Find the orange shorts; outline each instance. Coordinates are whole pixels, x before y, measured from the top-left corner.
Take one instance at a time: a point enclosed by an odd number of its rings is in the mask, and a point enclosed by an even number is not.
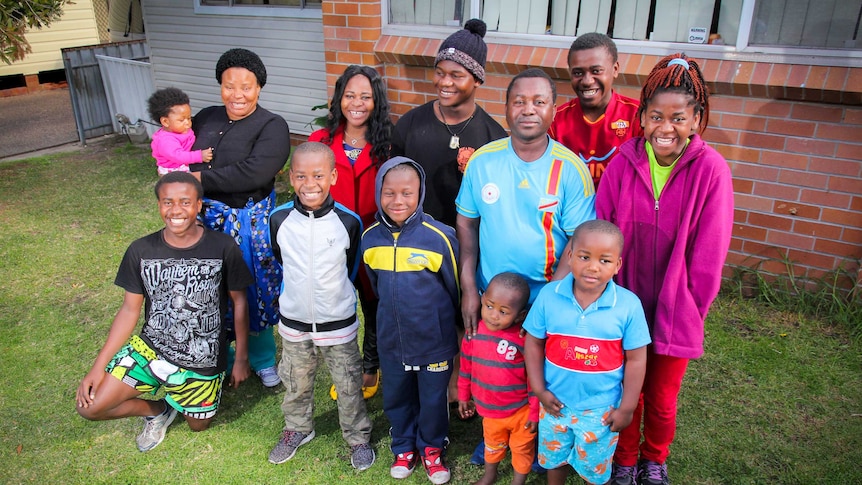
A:
[[[486,463],[499,463],[505,456],[507,447],[512,451],[512,464],[515,471],[520,474],[529,474],[535,455],[535,445],[536,435],[525,428],[529,417],[529,405],[526,405],[507,418],[483,418],[483,430],[485,445],[485,451],[484,455]]]

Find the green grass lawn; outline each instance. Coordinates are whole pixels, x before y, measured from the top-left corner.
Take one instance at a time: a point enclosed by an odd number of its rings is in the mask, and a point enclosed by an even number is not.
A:
[[[349,466],[347,447],[341,438],[335,405],[328,397],[329,376],[322,366],[317,375],[316,438],[283,465],[273,466],[266,461],[283,425],[280,391],[263,388],[256,378],[225,392],[220,410],[210,430],[193,434],[180,419],[172,425],[164,442],[152,452],[138,453],[133,440],[141,426],[140,418],[88,423],[75,413],[74,391],[103,343],[123,292],[112,284],[121,255],[130,242],[161,227],[152,190],[157,175],[147,146],[126,146],[121,139],[70,153],[0,164],[0,449],[1,483],[232,483],[369,484],[390,483],[387,425],[379,395],[367,403],[374,423],[373,441],[379,460],[370,470],[358,474]],[[842,484],[862,481],[862,344],[849,338],[846,329],[799,315],[771,310],[724,295],[715,304],[707,324],[706,356],[691,363],[680,398],[679,427],[668,464],[671,478],[676,484]],[[479,479],[481,470],[468,464],[469,454],[481,435],[479,420],[463,423],[453,418],[449,459],[455,485]],[[401,482],[408,484],[429,483],[421,471]],[[532,476],[527,483],[545,483],[544,478]],[[499,483],[509,483],[511,472],[505,472]]]

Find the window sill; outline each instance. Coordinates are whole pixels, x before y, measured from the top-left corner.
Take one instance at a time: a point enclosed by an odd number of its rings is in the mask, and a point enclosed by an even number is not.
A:
[[[657,41],[643,41],[615,39],[619,53],[654,55],[660,57],[673,53],[682,51],[697,59],[729,60],[834,67],[853,67],[862,68],[862,49],[849,49],[845,50],[804,48],[750,46],[741,51],[730,45],[691,44]],[[516,46],[568,49],[575,37],[571,36],[510,33],[488,31],[485,37],[486,42]],[[418,25],[383,24],[381,31],[382,35],[401,37],[416,37],[428,39],[444,39],[454,31],[453,27]]]

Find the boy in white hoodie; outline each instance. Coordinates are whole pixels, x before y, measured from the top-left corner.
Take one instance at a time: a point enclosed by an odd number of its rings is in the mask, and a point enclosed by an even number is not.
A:
[[[337,177],[334,154],[326,144],[308,141],[296,148],[292,158],[289,175],[295,194],[294,200],[276,208],[270,216],[270,239],[277,262],[282,265],[284,278],[279,300],[280,317],[279,332],[283,339],[282,356],[278,371],[286,390],[282,407],[286,424],[280,439],[269,455],[269,461],[277,465],[292,458],[298,447],[310,441],[315,436],[313,418],[314,382],[319,352],[323,355],[338,393],[338,414],[343,437],[351,448],[351,465],[358,470],[365,470],[373,464],[376,456],[369,444],[371,427],[362,393],[362,364],[357,341],[358,320],[356,313],[356,298],[353,283],[358,267],[357,257],[362,228],[359,217],[340,204],[334,202],[329,192]]]

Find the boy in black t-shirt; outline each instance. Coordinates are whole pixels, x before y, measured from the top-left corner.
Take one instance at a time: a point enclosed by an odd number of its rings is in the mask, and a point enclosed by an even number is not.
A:
[[[123,304],[114,319],[106,341],[92,367],[78,387],[76,399],[78,413],[87,420],[104,420],[135,416],[144,416],[144,429],[136,438],[139,451],[148,451],[162,442],[166,430],[178,412],[182,412],[192,431],[201,431],[208,427],[217,409],[226,372],[227,342],[224,320],[230,298],[234,308],[236,337],[236,358],[229,382],[235,388],[251,374],[247,354],[248,326],[245,289],[253,281],[239,249],[230,236],[204,229],[195,219],[202,208],[202,185],[188,173],[174,172],[161,177],[155,187],[161,217],[166,225],[163,229],[133,242],[124,255],[114,283],[125,290]],[[137,399],[145,391],[155,394],[162,386],[167,391],[165,399],[157,401]],[[132,335],[144,305],[145,319],[140,335]]]

